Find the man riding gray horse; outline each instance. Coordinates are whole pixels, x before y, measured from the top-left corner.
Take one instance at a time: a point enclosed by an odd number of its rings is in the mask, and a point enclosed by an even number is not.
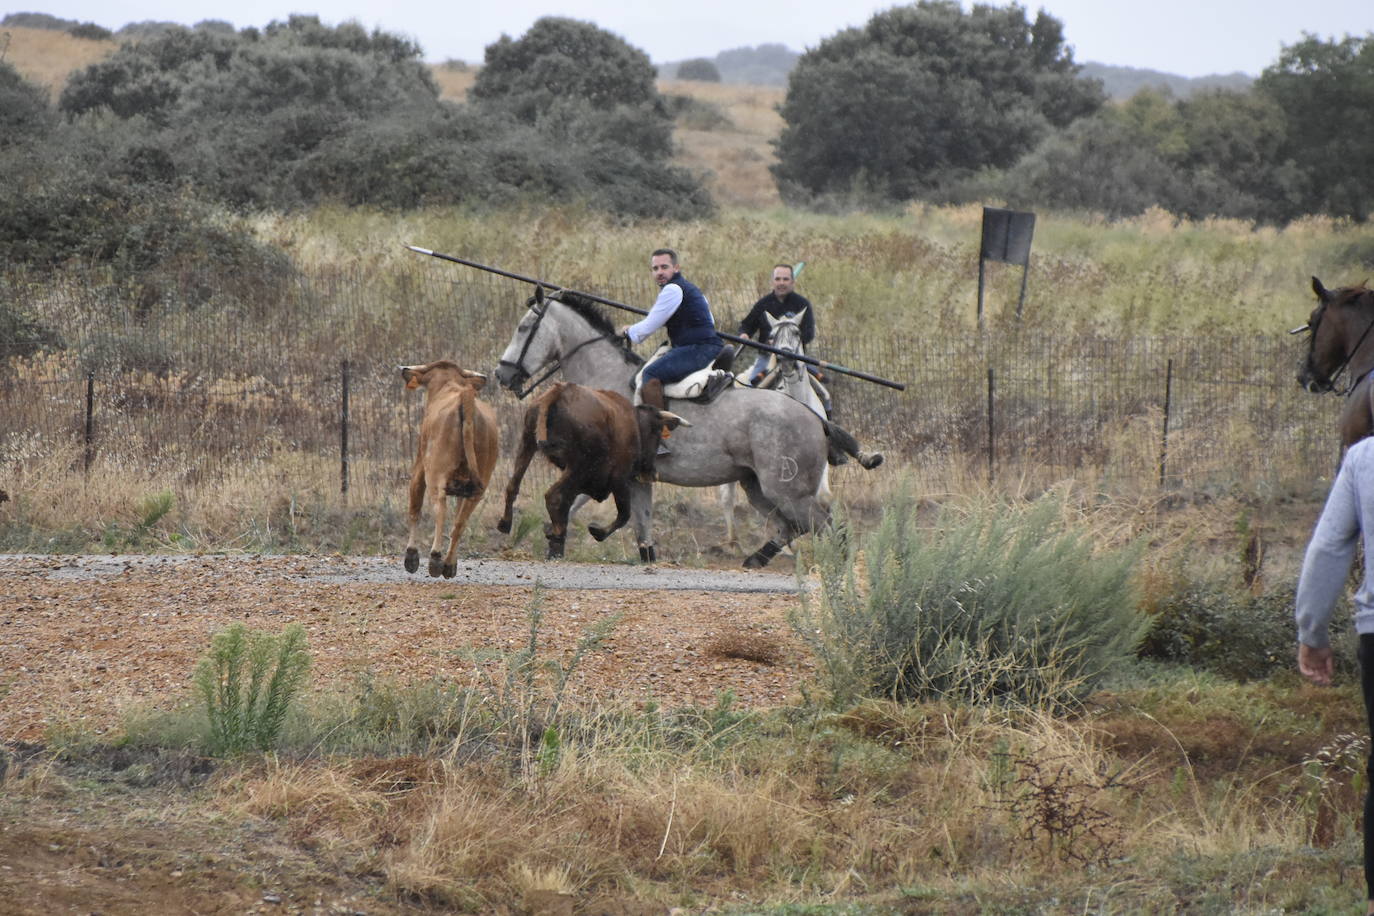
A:
[[[707,300],[701,290],[681,275],[677,253],[673,249],[659,248],[651,254],[650,267],[660,292],[648,313],[641,321],[624,327],[619,332],[633,344],[640,343],[662,327],[666,329],[670,345],[669,351],[646,366],[641,374],[637,402],[666,411],[663,385],[679,381],[687,376],[710,365],[723,349],[724,343],[716,333],[716,325]],[[661,441],[643,444],[640,479],[647,482],[655,479],[656,456],[670,452]]]

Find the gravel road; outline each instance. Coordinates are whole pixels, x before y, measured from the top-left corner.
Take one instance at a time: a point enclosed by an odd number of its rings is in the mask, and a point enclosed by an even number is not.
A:
[[[431,579],[422,570],[416,574],[405,573],[399,558],[326,556],[322,557],[290,556],[270,557],[254,556],[213,556],[216,568],[250,567],[261,570],[265,565],[307,580],[338,584],[398,584],[408,582],[450,582],[455,585],[498,585],[529,586],[539,582],[547,589],[595,590],[652,590],[782,594],[798,592],[798,579],[793,575],[767,572],[680,568],[660,565],[597,564],[480,559],[460,560],[453,580]],[[56,579],[99,579],[123,575],[132,570],[164,570],[168,572],[197,567],[210,557],[186,555],[9,555],[0,555],[0,571],[39,572]]]

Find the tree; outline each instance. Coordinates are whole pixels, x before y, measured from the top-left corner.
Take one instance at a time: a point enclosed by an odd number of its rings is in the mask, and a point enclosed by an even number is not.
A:
[[[663,108],[655,83],[655,71],[647,55],[617,36],[590,23],[559,17],[542,17],[517,41],[505,35],[485,49],[485,63],[468,95],[486,104],[497,104],[531,124],[566,100],[578,99],[597,111],[610,111],[619,106]]]
[[[709,213],[711,201],[698,179],[669,162],[672,152],[672,120],[666,102],[656,89],[655,71],[646,54],[615,35],[592,24],[559,17],[543,17],[519,40],[505,36],[486,48],[485,63],[468,95],[492,118],[512,118],[519,124],[532,126],[546,148],[520,156],[521,168],[543,173],[544,168],[562,164],[565,175],[578,174],[579,193],[599,205],[628,216],[660,215],[688,219]]]
[[[1029,23],[1023,8],[976,5],[966,15],[954,0],[925,0],[877,14],[863,27],[844,30],[802,55],[792,72],[781,111],[786,125],[777,143],[779,162],[772,170],[785,194],[872,191],[894,200],[907,199],[983,168],[1006,168],[1051,131],[1097,110],[1105,100],[1099,82],[1080,79],[1070,50],[1064,46],[1061,23],[1042,11]]]
[[[1364,221],[1374,207],[1374,138],[1374,33],[1360,38],[1348,36],[1339,41],[1323,41],[1309,34],[1301,42],[1284,48],[1277,63],[1264,70],[1257,83],[1258,89],[1277,104],[1287,124],[1278,156],[1292,161],[1302,177],[1289,218],[1306,213],[1328,213]]]
[[[721,82],[721,73],[713,62],[704,58],[695,58],[683,62],[679,65],[676,75],[678,79],[708,82]]]

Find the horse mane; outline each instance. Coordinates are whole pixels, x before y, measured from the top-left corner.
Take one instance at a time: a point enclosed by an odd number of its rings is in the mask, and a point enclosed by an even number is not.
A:
[[[1373,291],[1367,286],[1367,280],[1358,285],[1342,288],[1337,291],[1338,297],[1333,301],[1333,305],[1343,306],[1353,304],[1362,298],[1370,296]]]
[[[557,290],[547,297],[567,306],[607,339],[615,340],[617,333],[616,327],[596,302],[583,294],[567,290]],[[634,366],[642,365],[644,359],[630,349],[617,346],[618,351],[625,357],[628,364]]]

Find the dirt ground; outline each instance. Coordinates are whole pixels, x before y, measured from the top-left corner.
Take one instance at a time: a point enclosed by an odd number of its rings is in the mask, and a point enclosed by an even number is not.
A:
[[[207,819],[194,800],[208,763],[189,756],[102,750],[98,759],[59,759],[42,744],[51,727],[114,736],[124,712],[137,705],[162,707],[188,699],[190,674],[214,632],[232,622],[274,632],[293,622],[305,627],[312,657],[311,690],[343,689],[362,674],[404,682],[465,681],[527,641],[536,578],[544,585],[541,657],[565,659],[592,624],[617,613],[622,619],[602,646],[583,660],[569,687],[573,696],[710,705],[727,689],[747,708],[786,702],[812,667],[784,617],[799,602],[791,573],[466,561],[452,581],[405,574],[396,559],[283,557],[86,557],[0,556],[0,796],[0,914],[97,913],[393,913],[425,911],[382,894],[376,880],[330,874],[268,824]],[[606,900],[578,912],[657,913],[630,900]]]

